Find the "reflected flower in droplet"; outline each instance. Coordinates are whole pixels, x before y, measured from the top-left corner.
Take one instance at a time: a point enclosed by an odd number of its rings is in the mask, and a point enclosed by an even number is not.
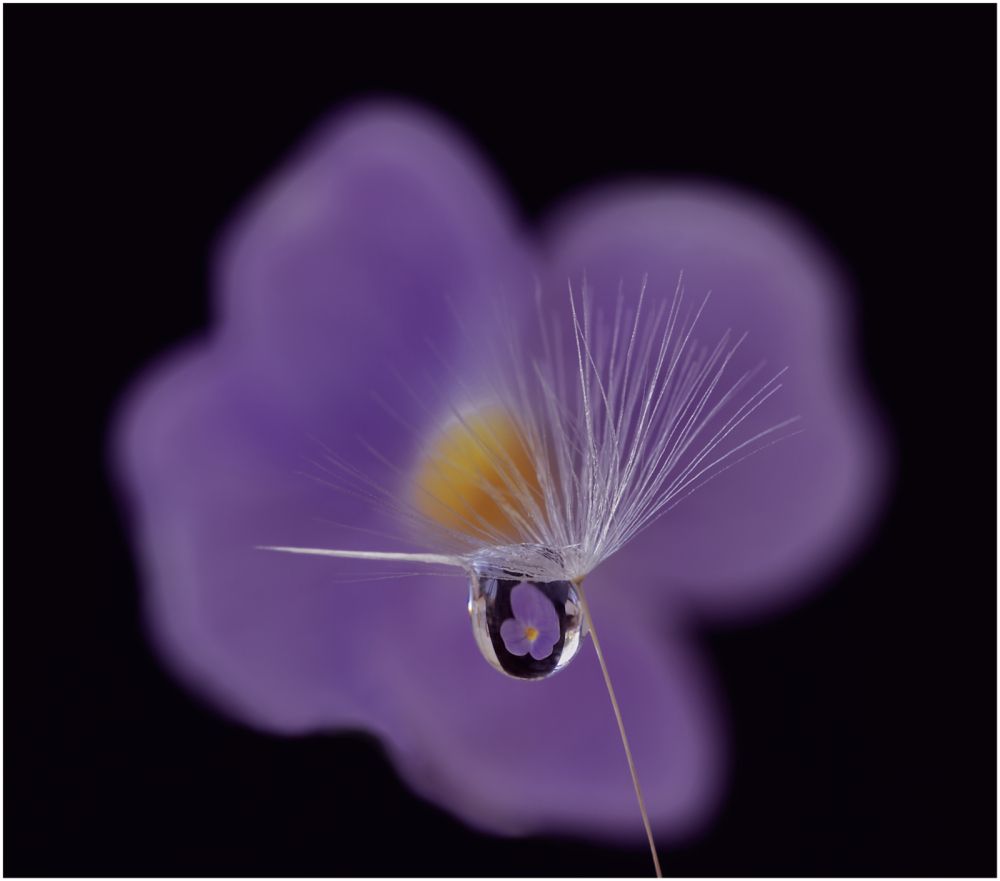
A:
[[[546,317],[572,329],[566,281],[581,292],[585,274],[594,317],[613,325],[619,289],[633,302],[648,275],[651,298],[670,298],[680,274],[696,298],[714,292],[698,323],[698,337],[711,347],[727,332],[749,333],[732,369],[788,368],[778,410],[753,415],[747,436],[798,415],[804,432],[727,469],[587,574],[587,593],[625,721],[652,824],[664,840],[701,829],[720,803],[727,764],[726,731],[709,670],[689,634],[692,623],[758,617],[806,596],[855,549],[871,527],[884,496],[886,465],[878,422],[854,363],[848,286],[834,261],[800,221],[761,199],[717,185],[649,183],[607,188],[566,203],[530,236],[487,164],[446,121],[413,106],[376,104],[352,107],[324,121],[240,209],[220,239],[212,269],[214,327],[206,337],[186,342],[151,365],[124,396],[112,430],[111,466],[129,522],[151,638],[170,669],[218,708],[263,730],[287,734],[354,728],[377,732],[402,777],[420,794],[479,828],[510,834],[564,832],[639,844],[644,832],[596,657],[578,649],[583,626],[571,584],[476,575],[471,586],[474,640],[469,637],[468,582],[425,571],[406,579],[372,580],[397,568],[257,552],[257,546],[352,547],[362,551],[413,551],[413,534],[402,534],[371,499],[331,490],[302,475],[321,444],[398,498],[407,499],[451,417],[445,404],[463,383],[490,382],[481,340],[495,333],[498,299],[524,353],[536,352],[539,330],[536,288]],[[574,663],[529,685],[498,674],[479,656],[494,651],[498,668],[549,664],[563,639],[560,659],[577,654]],[[345,583],[345,572],[369,579]]]
[[[511,605],[514,616],[502,622],[500,632],[506,649],[513,655],[522,656],[529,653],[535,660],[543,660],[551,655],[553,647],[560,638],[559,618],[550,600],[536,587],[529,582],[523,582],[511,590]]]

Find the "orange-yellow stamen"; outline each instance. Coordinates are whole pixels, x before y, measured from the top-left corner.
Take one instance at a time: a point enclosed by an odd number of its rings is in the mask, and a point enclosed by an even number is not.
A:
[[[453,530],[472,535],[481,535],[483,531],[494,530],[513,542],[518,541],[521,533],[515,522],[530,519],[530,513],[524,499],[526,493],[538,503],[538,480],[535,467],[519,436],[516,426],[504,411],[496,411],[465,418],[464,422],[454,422],[429,445],[417,469],[415,505],[423,514]]]
[[[533,643],[538,636],[539,632],[536,628],[532,627],[527,627],[525,631],[526,638]]]

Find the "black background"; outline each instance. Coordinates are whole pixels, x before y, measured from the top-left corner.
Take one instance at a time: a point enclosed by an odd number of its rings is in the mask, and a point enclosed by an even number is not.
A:
[[[573,187],[610,174],[637,172],[714,174],[759,189],[798,208],[839,248],[860,289],[866,361],[899,443],[899,483],[885,524],[865,554],[821,597],[791,614],[753,628],[704,634],[731,710],[736,754],[730,794],[718,822],[698,842],[661,854],[667,875],[996,875],[995,385],[996,10],[993,6],[360,8],[6,6],[5,23],[5,237],[7,416],[5,874],[548,875],[649,874],[648,853],[599,849],[579,842],[494,839],[477,835],[404,791],[373,741],[362,735],[277,739],[228,723],[186,695],[160,668],[141,637],[134,569],[103,474],[102,445],[109,408],[128,377],[154,353],[207,323],[205,269],[211,236],[235,205],[323,111],[348,96],[385,91],[420,98],[460,121],[491,155],[530,217]]]

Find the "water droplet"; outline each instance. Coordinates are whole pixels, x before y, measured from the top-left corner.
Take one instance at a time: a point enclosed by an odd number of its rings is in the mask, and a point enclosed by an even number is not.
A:
[[[541,581],[527,578],[507,569],[499,569],[495,566],[477,567],[470,581],[469,610],[476,642],[487,661],[500,672],[518,679],[540,679],[551,675],[566,666],[578,651],[582,637],[585,633],[583,613],[575,584],[567,580]]]

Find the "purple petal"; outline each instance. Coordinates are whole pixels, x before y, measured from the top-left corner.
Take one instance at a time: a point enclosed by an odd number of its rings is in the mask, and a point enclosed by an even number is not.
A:
[[[532,647],[532,642],[528,638],[525,625],[513,618],[502,621],[500,631],[501,637],[507,650],[513,655],[520,656],[527,654]]]
[[[732,379],[766,361],[752,392],[784,367],[780,390],[742,425],[716,455],[793,416],[802,420],[776,437],[802,431],[765,449],[710,480],[594,572],[587,584],[626,593],[639,602],[663,602],[672,596],[719,615],[762,609],[806,591],[849,553],[870,530],[885,499],[890,470],[885,433],[862,382],[852,348],[854,329],[850,286],[842,271],[802,221],[762,199],[719,185],[676,184],[610,189],[575,201],[555,214],[548,227],[548,277],[552,286],[568,277],[578,291],[585,272],[592,303],[612,320],[619,287],[633,306],[648,273],[647,310],[673,294],[682,273],[687,302],[697,305],[711,291],[694,333],[699,341],[713,347],[730,328],[737,338],[747,333],[728,372]]]
[[[558,640],[558,633],[554,640],[539,634],[534,641],[531,642],[529,652],[534,659],[539,660],[543,660],[549,657],[552,653],[555,642]]]
[[[353,495],[318,486],[313,476],[329,477],[309,459],[323,461],[325,446],[363,466],[379,484],[403,493],[398,474],[365,451],[358,434],[395,465],[409,467],[417,447],[405,424],[421,430],[430,420],[420,373],[434,371],[438,385],[449,381],[441,359],[458,371],[472,354],[454,314],[473,325],[504,290],[533,291],[530,264],[502,200],[474,155],[449,129],[412,109],[360,109],[325,124],[248,204],[226,234],[216,273],[222,320],[214,339],[178,350],[153,368],[129,391],[115,428],[115,465],[128,498],[144,578],[149,625],[168,662],[197,688],[253,724],[286,732],[353,724],[382,727],[382,709],[390,705],[398,653],[384,648],[387,619],[420,620],[394,599],[440,592],[442,579],[426,575],[402,582],[343,584],[334,581],[345,572],[392,572],[390,564],[344,566],[256,550],[259,545],[342,547],[364,550],[409,550],[363,530],[399,529],[377,507]],[[376,392],[392,399],[392,415],[373,398]],[[460,608],[465,584],[454,583],[454,599]],[[398,374],[418,391],[410,395]],[[447,627],[448,617],[427,624]],[[443,358],[423,339],[431,337]]]
[[[467,626],[450,628],[428,651],[413,652],[397,669],[399,709],[411,719],[405,728],[393,721],[383,732],[404,778],[422,796],[459,812],[466,821],[487,831],[508,834],[573,832],[604,840],[643,844],[643,827],[614,714],[592,646],[584,645],[577,659],[552,678],[528,683],[501,676],[483,662],[467,633]],[[607,595],[589,597],[654,826],[664,842],[701,827],[717,809],[727,766],[713,685],[695,652],[680,640],[666,640],[656,621],[645,621]],[[424,601],[425,610],[454,622],[456,603],[440,590],[433,593],[434,610]]]

